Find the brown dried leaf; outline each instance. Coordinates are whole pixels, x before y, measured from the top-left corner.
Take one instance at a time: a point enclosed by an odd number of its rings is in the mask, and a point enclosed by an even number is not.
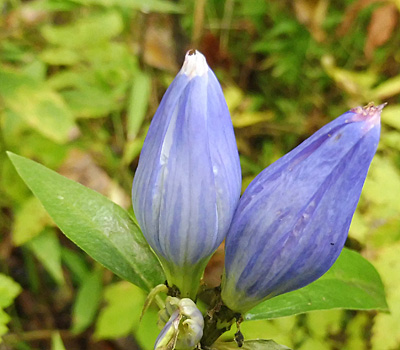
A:
[[[59,170],[60,173],[68,178],[80,183],[102,194],[124,208],[128,208],[130,204],[130,198],[118,184],[110,178],[106,172],[98,166],[90,155],[81,151],[73,149],[66,160]]]
[[[218,67],[222,67],[226,70],[230,69],[232,64],[232,60],[229,53],[221,47],[220,42],[220,38],[216,36],[210,32],[208,32],[203,35],[200,45],[200,51],[204,54],[207,59],[208,65],[213,69],[218,66]]]
[[[398,18],[397,6],[393,3],[390,3],[378,8],[373,12],[368,28],[368,34],[366,42],[364,48],[364,52],[367,58],[371,59],[374,52],[377,47],[381,46],[387,42],[390,38],[396,27]]]
[[[143,57],[146,64],[159,69],[170,71],[175,73],[178,69],[175,58],[174,50],[175,48],[174,43],[175,41],[173,35],[173,26],[169,18],[166,16],[158,14],[150,14],[148,16],[145,31],[143,53]]]
[[[43,10],[36,9],[28,4],[21,6],[17,7],[16,9],[12,11],[4,18],[5,28],[8,30],[16,30],[21,27],[32,27],[37,26],[47,20],[49,16],[49,13]]]
[[[322,28],[322,25],[325,18],[329,3],[329,0],[298,0],[293,2],[294,7],[296,16],[300,23],[304,24],[308,29],[315,40],[320,42],[324,40],[326,36],[326,34]]]
[[[205,270],[203,277],[203,283],[211,288],[219,286],[221,282],[221,277],[223,272],[224,266],[224,241],[218,248],[208,263]]]
[[[359,0],[347,7],[344,18],[341,24],[337,29],[336,34],[339,36],[343,36],[347,34],[358,15],[361,10],[374,3],[380,2],[384,2],[386,0]]]

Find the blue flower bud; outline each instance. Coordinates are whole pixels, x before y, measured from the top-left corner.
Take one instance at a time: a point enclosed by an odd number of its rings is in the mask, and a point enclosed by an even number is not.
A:
[[[166,273],[169,284],[178,286],[183,296],[195,297],[201,275],[209,258],[225,237],[230,224],[239,199],[241,186],[241,174],[238,153],[231,118],[220,85],[200,52],[191,50],[187,54],[182,68],[165,94],[150,126],[141,154],[133,185],[133,207],[138,221],[148,242],[159,258]]]
[[[305,286],[322,276],[332,265],[340,254],[346,239],[351,221],[372,159],[376,151],[380,134],[380,116],[383,105],[376,107],[371,104],[363,108],[358,107],[349,111],[323,127],[304,142],[260,173],[250,184],[240,200],[239,204],[226,239],[226,248],[225,270],[222,286],[222,298],[226,305],[234,311],[245,312],[264,300]]]

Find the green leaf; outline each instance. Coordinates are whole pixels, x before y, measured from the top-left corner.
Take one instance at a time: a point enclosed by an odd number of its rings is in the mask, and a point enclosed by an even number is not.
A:
[[[12,235],[13,242],[17,247],[26,243],[38,235],[45,227],[47,225],[51,223],[51,219],[49,217],[47,213],[36,197],[32,196],[32,197],[23,202],[22,206],[16,211],[13,224],[13,237]]]
[[[372,91],[372,95],[375,98],[380,100],[389,98],[390,97],[396,95],[400,93],[400,75],[391,78],[385,81],[379,85]]]
[[[151,82],[149,75],[143,72],[139,71],[134,75],[133,85],[132,86],[128,110],[127,127],[128,139],[133,140],[138,132],[141,126],[147,111],[148,101],[150,92]]]
[[[110,11],[103,13],[92,14],[88,16],[82,16],[79,20],[63,26],[57,26],[47,25],[42,28],[42,35],[51,44],[67,48],[85,48],[88,46],[95,46],[101,42],[106,41],[120,34],[123,28],[123,22],[120,15],[117,11],[111,10]]]
[[[382,135],[381,141],[384,146],[390,147],[395,149],[398,151],[400,151],[400,135],[399,131],[395,130],[391,131],[386,131],[384,135]],[[399,128],[400,130],[400,125]]]
[[[14,280],[4,274],[0,274],[0,343],[3,341],[1,336],[5,334],[8,330],[6,325],[10,320],[9,315],[2,309],[11,305],[13,301],[21,291],[22,289]]]
[[[60,47],[55,48],[50,48],[46,49],[41,52],[40,57],[44,62],[50,65],[73,65],[78,63],[80,59],[79,53],[75,51],[68,48]]]
[[[373,350],[394,349],[400,349],[400,335],[399,331],[400,319],[400,258],[400,241],[399,241],[375,251],[375,264],[382,277],[384,283],[387,288],[387,297],[391,312],[390,314],[379,313],[374,318],[374,323],[371,332],[371,342]]]
[[[104,299],[107,304],[100,314],[96,325],[95,336],[98,339],[105,339],[123,337],[128,335],[131,331],[139,326],[139,321],[140,315],[145,299],[144,293],[139,289],[132,285],[123,281],[118,283],[112,284],[105,288]]]
[[[52,345],[51,350],[66,350],[60,335],[59,332],[53,332],[52,335],[51,339],[52,341]]]
[[[126,211],[119,206],[100,194],[60,175],[53,171],[33,161],[9,152],[7,152],[19,174],[34,194],[41,202],[52,218],[68,238],[75,243],[93,258],[122,278],[131,282],[148,291],[165,280],[161,266],[145,240],[139,228]]]
[[[61,287],[65,282],[61,265],[61,251],[60,244],[56,235],[53,229],[47,228],[34,238],[28,243],[30,249],[41,263],[54,280]]]
[[[85,256],[79,252],[76,252],[64,247],[62,247],[61,251],[61,255],[63,263],[68,267],[72,274],[72,278],[77,281],[80,285],[89,276],[90,272],[87,265]]]
[[[116,108],[116,104],[112,95],[109,91],[100,88],[94,85],[91,86],[84,81],[82,76],[80,86],[73,90],[63,92],[62,95],[67,102],[71,109],[78,118],[93,118],[104,117]]]
[[[160,329],[156,326],[159,318],[158,315],[158,307],[151,307],[143,317],[140,322],[138,326],[133,328],[133,333],[136,340],[140,349],[153,349],[155,342],[160,331]],[[144,303],[144,298],[140,300]]]
[[[32,79],[29,75],[25,75],[15,71],[3,69],[0,68],[0,80],[2,83],[0,87],[0,95],[4,98],[4,103],[8,111],[14,113],[33,129],[57,143],[66,143],[76,128],[71,111],[58,93],[52,90],[45,84]]]
[[[353,251],[347,249],[343,249],[342,253],[336,262],[328,272],[322,277],[316,281],[305,287],[295,291],[275,297],[260,304],[248,312],[245,316],[245,320],[251,320],[268,319],[299,314],[315,310],[342,309],[367,310],[378,309],[376,310],[388,311],[383,285],[379,275],[373,266],[359,254]]]
[[[400,113],[400,104],[395,104],[397,105],[391,105],[386,107],[382,112],[382,121],[383,123],[388,125],[399,130],[400,130],[400,121],[399,117]]]
[[[0,345],[2,342],[2,338],[1,336],[7,333],[8,329],[6,325],[10,320],[11,319],[9,315],[4,311],[0,308]]]
[[[0,274],[0,308],[5,308],[11,305],[13,301],[21,291],[22,290],[18,283],[17,283],[12,279],[4,274]]]
[[[258,339],[256,340],[246,340],[243,345],[240,349],[236,343],[237,342],[217,342],[212,346],[211,350],[239,350],[237,349],[246,350],[291,350],[287,347],[276,343],[272,340],[268,340]]]
[[[79,289],[73,309],[72,332],[76,334],[82,332],[91,325],[95,317],[99,307],[101,299],[103,285],[102,284],[102,279],[103,273],[102,269],[97,269],[88,276],[83,282]]]
[[[142,0],[76,0],[76,2],[85,5],[100,5],[105,7],[109,7],[118,6],[127,8],[133,10],[140,10],[144,12],[149,12],[172,13],[179,13],[183,12],[183,8],[177,4],[171,1],[159,0],[146,0],[145,2]]]
[[[371,165],[371,171],[366,181],[363,191],[363,196],[376,206],[373,214],[379,218],[386,218],[390,216],[398,217],[400,210],[400,202],[398,199],[398,195],[400,192],[400,173],[396,166],[387,158],[375,156]]]

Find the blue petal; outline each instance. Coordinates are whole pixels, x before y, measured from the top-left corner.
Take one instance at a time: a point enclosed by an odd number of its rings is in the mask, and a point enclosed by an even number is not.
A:
[[[206,64],[203,56],[197,52],[197,59],[202,58],[204,62],[196,63],[191,55],[187,55],[184,66],[167,91],[154,117],[144,144],[133,185],[133,205],[136,216],[146,238],[161,260],[178,267],[192,266],[201,263],[211,255],[225,237],[230,224],[239,199],[241,184],[241,175],[238,153],[230,115],[220,86],[215,76]]]
[[[167,322],[157,337],[155,343],[154,350],[155,350],[160,347],[160,348],[164,348],[168,344],[173,341],[173,340],[176,336],[177,331],[178,333],[178,328],[181,317],[181,315],[179,309],[176,309],[172,314]]]
[[[259,174],[248,187],[241,199],[226,240],[225,272],[222,295],[227,305],[237,311],[247,310],[263,300],[305,286],[318,278],[330,268],[339,255],[345,242],[352,217],[354,213],[369,166],[378,144],[380,129],[379,118],[382,107],[370,107],[350,111],[325,126],[296,148]]]

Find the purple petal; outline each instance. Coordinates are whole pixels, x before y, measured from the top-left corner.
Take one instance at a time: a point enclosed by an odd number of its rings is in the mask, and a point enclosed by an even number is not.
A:
[[[296,148],[270,166],[256,177],[242,196],[226,239],[226,246],[225,272],[222,295],[223,299],[227,305],[236,311],[248,310],[262,300],[303,287],[323,275],[332,265],[339,255],[346,239],[353,214],[356,208],[369,166],[378,145],[380,130],[380,113],[383,106],[368,106],[351,110],[325,126]]]
[[[133,205],[136,216],[146,238],[161,260],[176,267],[185,267],[203,263],[211,255],[225,237],[240,196],[241,174],[237,148],[230,115],[221,88],[215,76],[206,63],[203,55],[197,52],[187,54],[184,66],[167,91],[153,119],[146,138],[133,184]]]

